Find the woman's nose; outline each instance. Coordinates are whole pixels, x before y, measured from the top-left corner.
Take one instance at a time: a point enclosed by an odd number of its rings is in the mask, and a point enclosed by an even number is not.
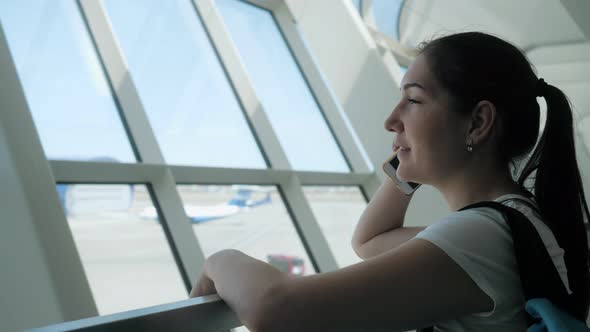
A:
[[[403,125],[400,120],[399,117],[399,113],[396,106],[392,111],[388,117],[386,119],[384,125],[386,130],[392,132],[401,132],[403,129]]]

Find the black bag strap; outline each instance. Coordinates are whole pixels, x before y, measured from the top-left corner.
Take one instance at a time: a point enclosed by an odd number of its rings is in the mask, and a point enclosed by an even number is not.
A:
[[[519,211],[515,209],[495,201],[486,201],[469,205],[459,210],[460,211],[477,208],[491,208],[500,212],[510,228],[512,235],[514,246],[515,255],[524,295],[526,301],[535,298],[547,298],[555,305],[573,314],[578,311],[573,306],[570,297],[550,256],[540,236],[535,227],[527,217]],[[433,327],[426,327],[417,330],[420,332],[429,332],[433,331]],[[527,312],[528,326],[532,325],[535,321]]]
[[[576,310],[572,306],[571,300],[566,288],[537,230],[530,220],[521,212],[498,202],[490,201],[476,203],[463,208],[459,211],[476,208],[489,207],[501,212],[510,228],[513,240],[515,256],[517,261],[519,273],[524,294],[526,300],[537,298],[547,298],[555,305],[575,315]]]
[[[539,208],[530,200],[525,199],[520,197],[511,197],[504,199],[501,201],[498,202],[502,204],[503,204],[510,201],[514,201],[519,202],[526,205],[532,210],[536,213],[540,215],[541,214]]]

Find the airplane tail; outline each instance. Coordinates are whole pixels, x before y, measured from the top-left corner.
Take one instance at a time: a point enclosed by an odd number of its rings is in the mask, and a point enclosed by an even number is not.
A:
[[[240,188],[231,200],[227,202],[227,205],[232,205],[237,206],[241,208],[248,208],[270,203],[272,201],[270,192],[268,191],[265,192],[265,197],[259,200],[252,199],[252,195],[255,191],[254,189],[244,188]]]

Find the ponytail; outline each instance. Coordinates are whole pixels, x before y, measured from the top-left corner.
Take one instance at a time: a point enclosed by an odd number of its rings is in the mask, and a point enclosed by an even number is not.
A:
[[[559,88],[546,84],[541,78],[538,83],[537,95],[545,98],[547,106],[547,119],[544,130],[536,147],[518,179],[518,183],[523,187],[525,181],[533,171],[537,171],[534,177],[534,194],[543,218],[554,234],[560,247],[565,251],[564,258],[568,272],[568,279],[574,302],[574,310],[584,321],[588,312],[589,292],[588,243],[584,219],[588,220],[589,212],[576,159],[572,111],[569,101]]]

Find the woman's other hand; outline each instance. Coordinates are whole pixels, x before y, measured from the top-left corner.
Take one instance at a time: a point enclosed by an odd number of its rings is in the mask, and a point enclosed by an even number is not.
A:
[[[285,301],[286,285],[289,280],[288,276],[269,264],[249,256],[237,250],[227,249],[213,254],[205,261],[203,270],[190,294],[191,297],[205,296],[217,293],[222,300],[236,313],[241,322],[251,330],[256,331],[261,331],[275,311],[280,309]]]
[[[199,279],[193,288],[190,293],[190,298],[216,294],[217,292],[213,280],[207,275],[205,270],[203,270],[200,275]]]

